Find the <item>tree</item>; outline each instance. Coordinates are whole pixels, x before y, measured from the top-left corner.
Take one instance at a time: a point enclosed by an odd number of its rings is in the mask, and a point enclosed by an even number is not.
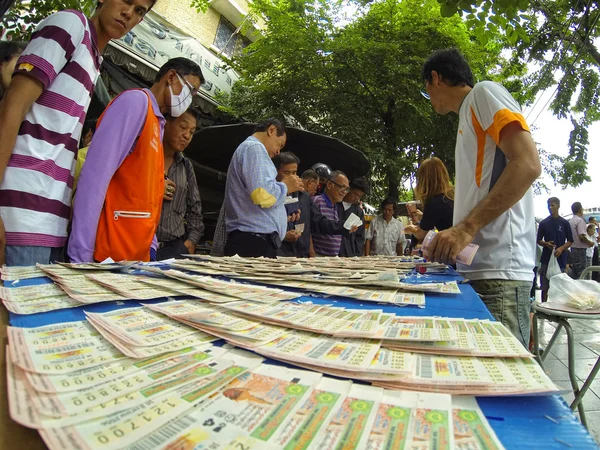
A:
[[[529,64],[535,68],[525,80],[525,88],[528,92],[527,98],[533,99],[539,92],[549,89],[553,94],[549,107],[557,118],[569,118],[574,126],[569,141],[569,154],[565,159],[550,155],[551,162],[562,166],[562,170],[550,171],[555,181],[564,186],[577,186],[590,179],[587,173],[587,158],[588,144],[587,129],[591,124],[600,120],[600,52],[597,42],[600,32],[600,2],[596,0],[447,0],[440,0],[440,13],[445,17],[461,15],[483,44],[491,37],[502,36],[505,47],[513,52],[512,60]],[[543,110],[549,105],[534,105]],[[530,119],[535,122],[536,115]]]
[[[457,17],[446,19],[439,16],[437,3],[432,0],[388,0],[367,5],[357,19],[342,27],[335,20],[340,11],[339,5],[323,0],[312,2],[301,0],[258,0],[253,2],[254,12],[266,18],[267,26],[263,37],[248,47],[244,54],[230,62],[243,77],[233,88],[231,96],[225,100],[228,111],[235,115],[255,120],[271,114],[294,118],[300,125],[312,131],[333,135],[365,152],[372,163],[374,179],[386,181],[388,194],[398,197],[406,180],[413,176],[418,162],[433,154],[445,161],[450,172],[454,173],[454,150],[457,119],[454,115],[438,116],[419,92],[422,88],[420,71],[424,61],[434,49],[457,46],[468,57],[477,76],[501,80],[513,78],[512,86],[519,90],[524,65],[503,63],[498,43],[491,41],[484,46],[473,39],[465,24]]]
[[[96,4],[96,0],[17,0],[2,18],[1,23],[2,29],[7,32],[8,37],[14,40],[21,40],[28,41],[38,23],[54,12],[67,9],[73,9],[82,11],[88,14],[92,12]]]

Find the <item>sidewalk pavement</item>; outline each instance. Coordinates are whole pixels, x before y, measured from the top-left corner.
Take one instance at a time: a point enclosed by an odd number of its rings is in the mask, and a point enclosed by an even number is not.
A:
[[[569,320],[573,330],[575,341],[575,371],[578,378],[580,388],[592,369],[600,354],[600,320],[574,320]],[[563,329],[543,363],[544,369],[551,379],[560,387],[572,390],[567,366],[568,360],[567,337]],[[600,445],[600,374],[593,383],[583,399],[589,432]],[[539,319],[538,325],[540,344],[542,348],[546,346],[555,330],[556,324]],[[562,396],[570,406],[575,394],[571,392]]]

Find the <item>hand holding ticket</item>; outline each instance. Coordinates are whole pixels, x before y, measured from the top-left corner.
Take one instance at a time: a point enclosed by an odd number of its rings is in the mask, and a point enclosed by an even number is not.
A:
[[[437,234],[432,230],[425,236],[422,247],[424,256],[431,261],[444,262],[442,263],[451,264],[455,262],[466,265],[471,265],[479,246],[474,244],[469,243],[465,246],[465,237],[456,235],[462,233],[455,227]]]
[[[344,228],[348,230],[350,230],[354,227],[360,227],[363,223],[361,219],[355,214],[351,213],[348,218],[344,224]]]

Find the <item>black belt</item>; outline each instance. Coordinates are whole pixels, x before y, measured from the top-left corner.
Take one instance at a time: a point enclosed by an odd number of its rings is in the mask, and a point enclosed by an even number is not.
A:
[[[281,240],[277,232],[268,233],[264,233],[246,232],[239,230],[235,230],[228,234],[240,233],[255,236],[260,238],[268,242],[272,242],[276,249],[281,246]]]

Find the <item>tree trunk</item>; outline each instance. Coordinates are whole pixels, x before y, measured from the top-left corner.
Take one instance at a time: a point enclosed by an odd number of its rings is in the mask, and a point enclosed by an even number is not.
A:
[[[392,170],[388,169],[387,173],[388,185],[388,196],[398,199],[399,193],[399,185],[398,174]]]

